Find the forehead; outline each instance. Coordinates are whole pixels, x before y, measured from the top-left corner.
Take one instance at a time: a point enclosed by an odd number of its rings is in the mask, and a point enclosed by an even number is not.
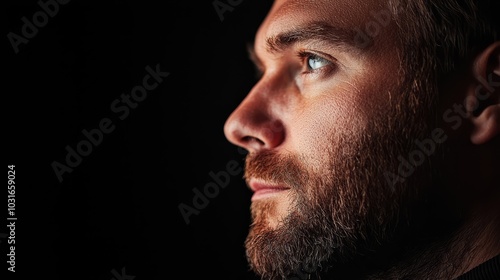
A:
[[[373,42],[382,41],[394,41],[389,38],[394,33],[390,31],[395,27],[390,17],[391,13],[389,7],[388,0],[275,0],[271,9],[257,32],[255,40],[256,47],[265,45],[265,40],[278,34],[298,26],[303,26],[313,22],[324,22],[339,29],[351,30],[354,35],[360,37],[353,39],[373,40]]]

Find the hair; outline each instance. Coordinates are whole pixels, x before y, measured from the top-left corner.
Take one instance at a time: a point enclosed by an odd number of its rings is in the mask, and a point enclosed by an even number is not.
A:
[[[445,85],[445,81],[463,71],[475,55],[494,42],[500,40],[500,18],[497,14],[500,9],[500,0],[389,0],[389,7],[397,27],[400,62],[400,82],[405,88],[402,98],[406,99],[410,113],[422,117],[426,116],[429,125],[437,125],[439,117],[437,110],[442,94],[439,89]],[[422,110],[421,104],[430,104],[430,111]]]
[[[400,37],[403,48],[403,53],[407,53],[403,59],[415,68],[419,65],[427,65],[438,74],[444,75],[455,71],[473,55],[492,43],[499,40],[500,24],[500,17],[498,13],[500,9],[500,1],[496,0],[389,0],[395,20],[399,27]]]

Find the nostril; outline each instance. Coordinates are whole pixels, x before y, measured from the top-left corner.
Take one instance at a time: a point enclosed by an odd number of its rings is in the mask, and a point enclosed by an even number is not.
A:
[[[265,143],[261,140],[255,137],[249,136],[245,136],[240,140],[246,144],[251,146],[255,146],[260,147],[265,146]]]

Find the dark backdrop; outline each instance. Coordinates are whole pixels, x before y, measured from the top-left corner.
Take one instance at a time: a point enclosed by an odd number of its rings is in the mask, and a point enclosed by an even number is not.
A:
[[[141,280],[164,279],[256,279],[248,270],[243,247],[249,224],[249,192],[242,179],[243,153],[225,139],[223,132],[224,121],[252,87],[254,82],[253,67],[247,56],[246,49],[272,1],[229,0],[211,1],[94,1],[72,0],[65,4],[47,0],[35,1],[7,1],[3,9],[3,81],[2,94],[5,123],[3,133],[6,165],[15,164],[16,272],[3,279]],[[170,74],[143,95],[137,88],[148,73],[146,66]],[[2,271],[7,273],[8,236],[7,221],[0,230]],[[126,112],[121,94],[130,96],[133,90],[142,99]],[[195,210],[187,224],[178,207],[182,204]],[[7,213],[7,188],[5,188],[2,206]],[[53,3],[46,7],[45,18],[41,3]],[[214,2],[224,11],[217,13]],[[201,199],[198,191],[209,196]]]

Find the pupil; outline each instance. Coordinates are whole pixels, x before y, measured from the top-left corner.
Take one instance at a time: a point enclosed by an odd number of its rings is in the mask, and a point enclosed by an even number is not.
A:
[[[318,65],[321,63],[321,59],[317,57],[313,57],[309,59],[309,66],[313,69],[317,68],[321,65]]]

